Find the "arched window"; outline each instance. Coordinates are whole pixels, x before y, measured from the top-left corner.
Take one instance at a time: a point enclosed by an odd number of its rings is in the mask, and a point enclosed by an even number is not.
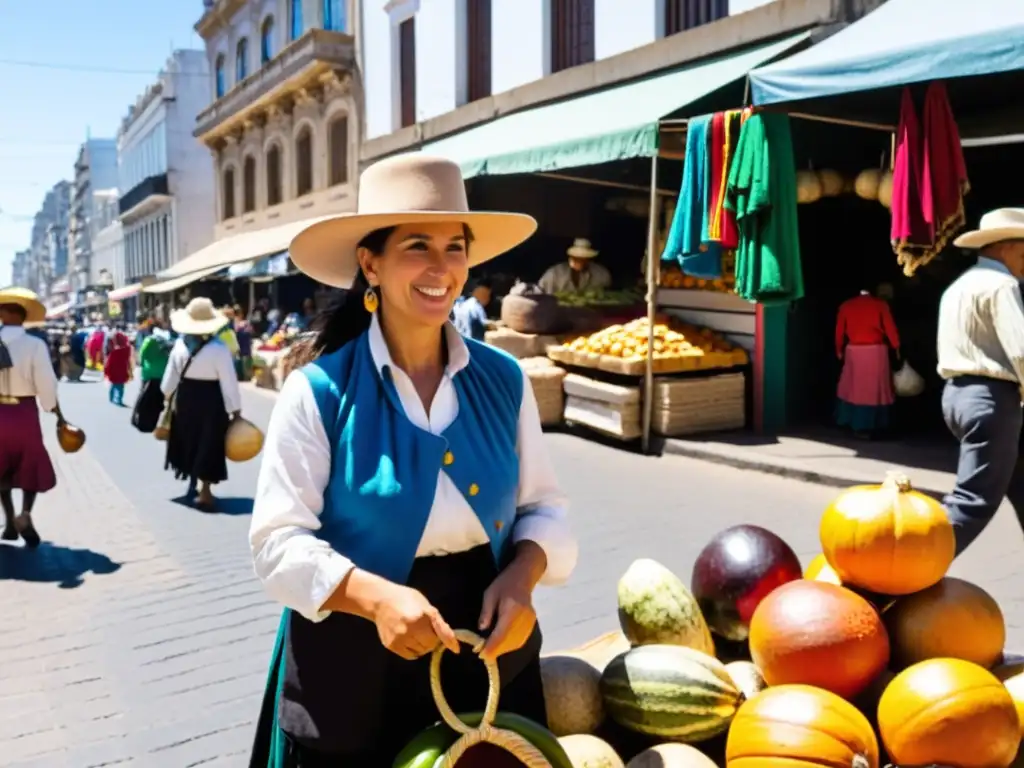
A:
[[[345,0],[322,0],[323,6],[324,29],[341,32],[346,32]]]
[[[273,58],[274,54],[273,36],[274,32],[274,20],[272,16],[268,16],[264,21],[261,27],[261,63],[265,64]]]
[[[222,180],[222,192],[223,204],[222,217],[224,221],[235,217],[235,173],[233,168],[228,168],[223,171]]]
[[[345,184],[348,180],[348,122],[347,115],[342,115],[333,120],[329,127],[328,138],[330,186]]]
[[[300,132],[295,142],[296,188],[296,196],[302,196],[311,192],[313,188],[313,167],[312,132],[307,124]]]
[[[217,98],[223,97],[226,91],[225,58],[222,54],[217,56],[215,67],[215,90]]]
[[[246,78],[248,74],[248,42],[247,38],[243,38],[238,41],[236,49],[236,82],[240,82]]]
[[[268,207],[277,205],[281,203],[283,198],[282,191],[281,158],[281,151],[278,145],[274,144],[267,151],[265,159],[266,167],[267,197],[267,203]]]
[[[243,168],[243,212],[248,213],[256,210],[256,161],[254,157],[250,155],[245,158]]]
[[[289,32],[290,40],[294,41],[302,35],[304,31],[304,27],[302,9],[303,0],[289,0]]]

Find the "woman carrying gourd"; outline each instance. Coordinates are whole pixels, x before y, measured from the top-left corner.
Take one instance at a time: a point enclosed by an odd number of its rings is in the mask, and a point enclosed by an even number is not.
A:
[[[519,245],[535,231],[536,221],[520,214],[470,212],[459,167],[447,160],[405,155],[370,166],[360,179],[358,213],[314,224],[291,242],[290,255],[298,268],[322,283],[349,290],[315,325],[317,358],[286,378],[269,425],[250,532],[255,568],[268,593],[285,606],[250,765],[262,768],[312,768],[337,765],[388,766],[409,739],[438,719],[429,688],[429,653],[446,645],[444,691],[456,713],[481,710],[487,688],[484,668],[467,647],[460,650],[452,629],[473,629],[488,637],[480,655],[498,660],[502,685],[501,709],[546,722],[539,666],[540,635],[531,598],[536,584],[564,582],[575,566],[577,547],[567,521],[567,506],[550,464],[530,383],[516,361],[499,350],[461,336],[447,320],[471,268]]]

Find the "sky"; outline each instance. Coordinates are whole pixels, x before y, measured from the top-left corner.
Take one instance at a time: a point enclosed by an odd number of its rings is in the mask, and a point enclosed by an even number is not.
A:
[[[29,246],[32,219],[49,188],[62,179],[71,180],[78,147],[88,137],[113,138],[130,105],[154,81],[174,48],[203,48],[202,40],[192,29],[204,10],[200,0],[0,0],[0,286],[10,282],[13,253]]]

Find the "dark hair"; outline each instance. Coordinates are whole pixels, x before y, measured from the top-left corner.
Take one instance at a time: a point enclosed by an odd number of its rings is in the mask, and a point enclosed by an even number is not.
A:
[[[20,321],[25,322],[27,318],[27,312],[25,308],[18,304],[9,303],[11,304],[0,304],[0,310],[2,310],[20,316]]]
[[[369,328],[373,316],[364,307],[364,295],[371,288],[360,268],[351,287],[342,293],[339,299],[333,302],[312,321],[311,331],[317,334],[305,353],[311,357],[304,362],[310,362],[320,355],[332,353],[359,336]],[[375,255],[382,255],[389,238],[398,227],[393,226],[375,230],[366,235],[358,244],[357,248],[365,248]],[[468,226],[464,226],[467,248],[472,239],[472,233]]]

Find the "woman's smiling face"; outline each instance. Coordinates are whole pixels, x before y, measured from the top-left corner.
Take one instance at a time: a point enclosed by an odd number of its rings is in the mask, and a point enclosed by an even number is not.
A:
[[[389,236],[380,255],[375,255],[365,248],[360,248],[358,255],[361,266],[371,285],[379,287],[385,314],[391,319],[405,324],[441,326],[448,320],[454,300],[460,296],[468,276],[468,229],[461,222],[431,222],[397,226]]]

